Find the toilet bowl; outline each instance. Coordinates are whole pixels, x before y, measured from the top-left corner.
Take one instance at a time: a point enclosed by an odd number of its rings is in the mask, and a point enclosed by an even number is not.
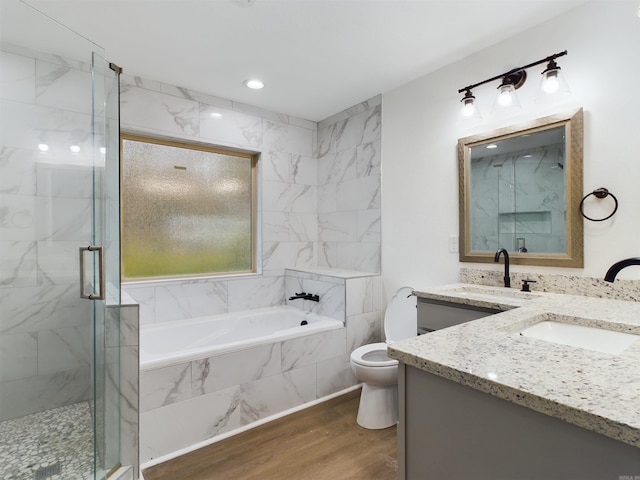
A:
[[[387,356],[387,345],[393,342],[417,336],[416,297],[411,294],[413,290],[411,287],[402,287],[394,294],[386,310],[384,320],[384,329],[386,342],[382,342],[364,345],[356,349],[351,353],[350,360],[352,370],[356,376],[363,384],[357,418],[357,423],[364,428],[373,429],[380,429],[389,427],[396,424],[398,420],[397,385],[398,367],[398,361]]]

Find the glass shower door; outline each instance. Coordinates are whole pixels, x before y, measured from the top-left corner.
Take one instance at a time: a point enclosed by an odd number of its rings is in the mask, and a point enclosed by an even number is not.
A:
[[[1,0],[0,5],[0,478],[23,480],[57,478],[68,480],[102,478],[119,463],[119,380],[118,376],[119,260],[118,194],[117,75],[109,69],[98,46],[17,0]],[[96,253],[85,253],[87,289],[104,285],[105,297],[101,300],[81,300],[79,284],[79,247],[103,245],[105,282],[99,282]]]

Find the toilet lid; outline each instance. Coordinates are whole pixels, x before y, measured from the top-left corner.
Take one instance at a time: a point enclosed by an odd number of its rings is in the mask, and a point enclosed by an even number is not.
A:
[[[387,343],[391,343],[417,336],[417,297],[412,295],[413,287],[401,287],[393,296],[386,310],[384,321],[384,329]]]

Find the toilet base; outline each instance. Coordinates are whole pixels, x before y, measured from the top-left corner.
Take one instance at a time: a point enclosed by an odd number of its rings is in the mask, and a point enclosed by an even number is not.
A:
[[[357,417],[357,422],[361,427],[369,429],[383,429],[397,424],[398,420],[397,384],[388,386],[374,386],[366,384],[363,384]]]

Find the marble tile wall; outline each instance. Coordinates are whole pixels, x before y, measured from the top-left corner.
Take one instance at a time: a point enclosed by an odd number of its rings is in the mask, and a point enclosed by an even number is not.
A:
[[[378,272],[380,263],[380,96],[321,122],[322,143],[318,144],[318,124],[153,81],[123,75],[121,81],[121,119],[123,131],[196,141],[260,152],[259,179],[261,222],[261,274],[252,276],[128,283],[122,286],[139,304],[142,324],[284,304],[284,269],[288,267],[305,268],[316,266]]]
[[[318,266],[369,272],[380,272],[381,217],[380,213],[381,203],[381,97],[378,96],[320,122],[318,128],[318,235],[319,239]]]
[[[380,340],[380,305],[381,285],[380,276],[359,272],[312,269],[286,269],[286,296],[301,290],[320,295],[320,302],[294,300],[287,303],[344,321],[345,328],[250,348],[240,351],[140,372],[141,461],[144,462],[212,438],[219,435],[355,385],[357,381],[350,368],[349,357],[351,351],[362,344]],[[166,434],[173,424],[181,427]]]
[[[0,305],[0,421],[88,399],[90,395],[91,343],[91,303],[80,299],[78,293],[78,246],[88,244],[91,237],[92,158],[91,153],[91,79],[88,65],[3,44],[0,50],[0,128],[2,132],[0,152]],[[42,142],[50,147],[45,154],[37,149]],[[80,146],[79,154],[71,154],[70,145]]]

